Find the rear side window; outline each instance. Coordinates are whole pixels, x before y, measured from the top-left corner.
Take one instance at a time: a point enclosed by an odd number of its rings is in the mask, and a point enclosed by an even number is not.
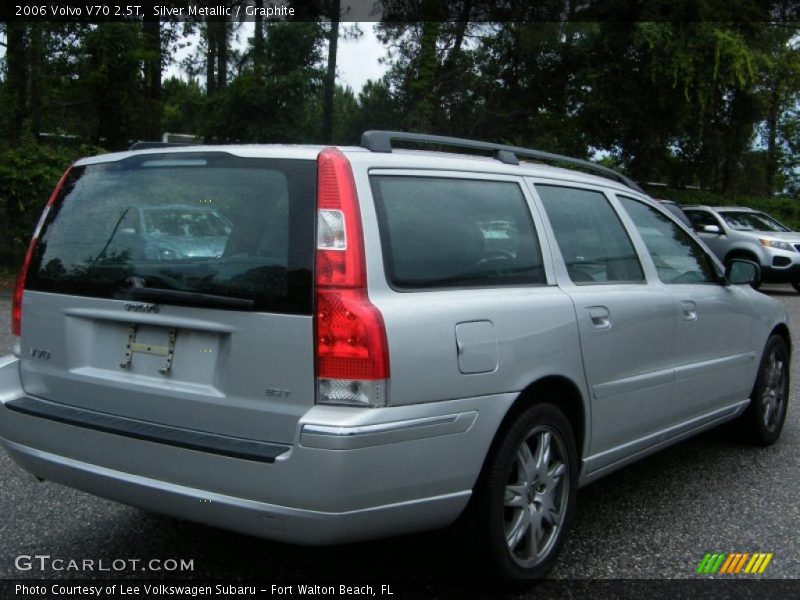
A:
[[[239,158],[222,152],[140,155],[124,160],[75,168],[46,220],[28,277],[28,289],[73,295],[250,310],[311,314],[316,166],[314,161]]]
[[[518,184],[509,182],[401,176],[373,176],[371,180],[379,221],[386,272],[390,283],[397,288],[408,289],[475,286],[482,287],[546,283],[540,246],[527,204]]]
[[[645,279],[641,266],[631,241],[618,217],[603,193],[595,191],[548,185],[536,185],[537,189],[553,229],[570,278],[576,285],[611,283],[624,283],[641,282]]]

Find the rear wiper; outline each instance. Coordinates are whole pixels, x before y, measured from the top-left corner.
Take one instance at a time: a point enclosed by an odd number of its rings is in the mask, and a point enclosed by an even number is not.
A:
[[[256,303],[251,299],[239,298],[176,290],[137,286],[132,288],[130,291],[133,296],[138,299],[154,301],[175,301],[184,304],[188,304],[202,306],[211,306],[244,309],[252,309]]]
[[[129,211],[130,207],[126,207],[122,212],[116,222],[110,235],[102,249],[92,262],[93,264],[97,262],[100,258],[105,258],[105,254],[108,249],[118,230],[123,220]]]

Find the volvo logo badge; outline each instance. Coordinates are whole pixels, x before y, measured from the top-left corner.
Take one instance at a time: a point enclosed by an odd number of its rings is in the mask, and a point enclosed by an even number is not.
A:
[[[158,313],[160,310],[160,306],[156,304],[129,303],[128,303],[124,305],[125,310],[129,312],[146,313]]]

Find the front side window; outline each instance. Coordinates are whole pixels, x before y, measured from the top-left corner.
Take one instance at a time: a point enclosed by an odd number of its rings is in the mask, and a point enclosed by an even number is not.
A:
[[[628,283],[644,281],[644,275],[633,245],[617,215],[604,194],[596,191],[548,185],[536,185],[554,232],[570,278],[577,285],[608,283]]]
[[[486,287],[523,284],[544,284],[545,280],[541,251],[528,206],[518,184],[507,182],[403,176],[372,176],[371,182],[378,215],[385,266],[390,284],[401,289],[456,287]]]
[[[652,258],[661,281],[668,284],[687,283],[715,283],[717,279],[712,261],[695,240],[675,223],[656,209],[640,201],[618,195],[620,201],[637,228]]]
[[[691,222],[692,228],[698,231],[702,231],[704,226],[718,226],[722,232],[722,226],[711,212],[704,210],[686,210],[685,212]]]

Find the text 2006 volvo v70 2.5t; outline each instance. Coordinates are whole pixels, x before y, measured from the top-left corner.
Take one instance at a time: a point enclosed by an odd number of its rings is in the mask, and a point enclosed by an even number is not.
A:
[[[436,528],[462,519],[497,574],[510,579],[541,577],[550,568],[571,524],[577,488],[658,449],[726,421],[737,420],[742,434],[762,446],[778,440],[788,401],[790,336],[781,304],[746,285],[759,276],[757,264],[733,260],[726,271],[686,227],[650,200],[630,179],[590,163],[521,148],[396,132],[366,132],[361,147],[205,146],[142,149],[79,160],[65,173],[40,219],[13,297],[13,328],[18,348],[0,363],[0,438],[13,459],[36,476],[137,506],[267,538],[307,544],[327,544]],[[184,238],[204,236],[202,222],[180,216],[209,208],[228,222],[224,243],[194,243],[192,255],[157,251],[158,235],[142,231],[140,212],[168,206]],[[398,150],[397,143],[451,145],[456,153]],[[457,154],[459,148],[486,150],[491,156]],[[575,169],[541,164],[554,159]]]

